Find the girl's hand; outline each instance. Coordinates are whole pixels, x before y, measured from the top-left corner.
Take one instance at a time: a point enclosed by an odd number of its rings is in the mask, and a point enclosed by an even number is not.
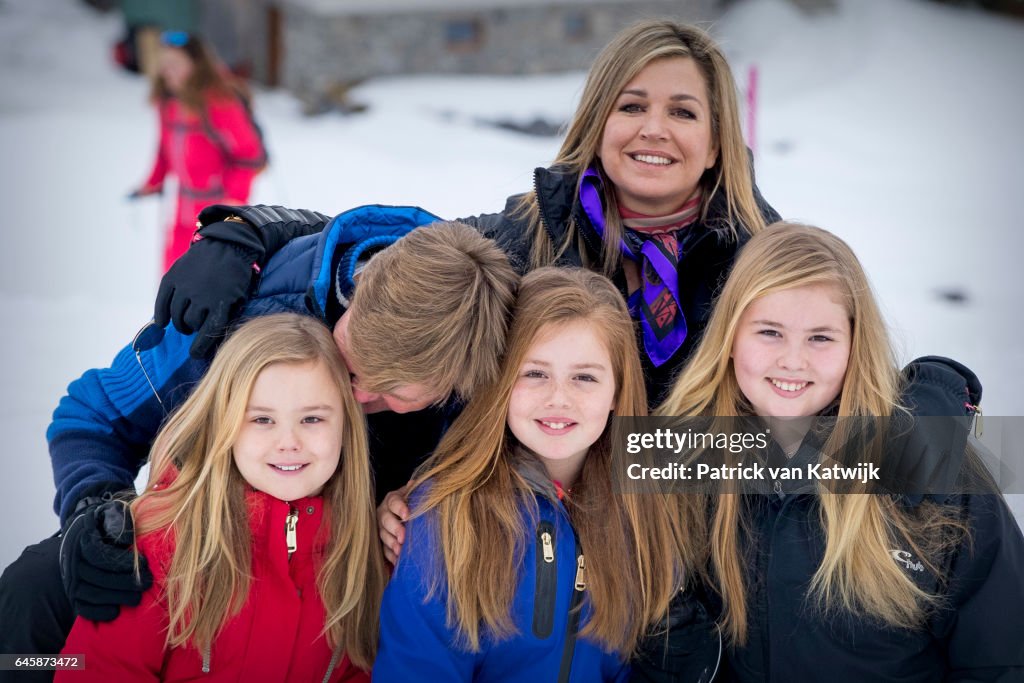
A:
[[[388,493],[377,509],[377,514],[379,533],[386,560],[396,566],[405,535],[404,522],[408,519],[410,512],[406,502],[408,483],[405,487]]]

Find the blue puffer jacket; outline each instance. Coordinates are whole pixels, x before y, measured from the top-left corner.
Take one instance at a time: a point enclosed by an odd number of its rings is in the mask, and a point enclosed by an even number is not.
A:
[[[185,400],[210,363],[189,357],[192,335],[182,335],[170,324],[164,331],[149,325],[121,350],[109,368],[90,370],[71,384],[55,411],[47,435],[57,491],[54,506],[63,524],[84,492],[101,485],[110,490],[131,488],[163,419]],[[241,319],[282,311],[293,311],[324,318],[328,296],[338,296],[344,303],[351,294],[357,258],[368,250],[387,246],[418,226],[440,220],[420,208],[370,205],[351,210],[336,216],[322,233],[293,239],[267,263],[257,292],[244,310]]]
[[[437,518],[428,513],[409,522],[406,541],[397,568],[385,592],[381,612],[381,635],[377,658],[373,668],[373,680],[385,682],[432,681],[584,682],[625,681],[629,668],[618,654],[605,652],[594,642],[576,635],[584,627],[591,608],[584,599],[585,570],[577,571],[584,562],[583,554],[564,507],[553,499],[538,493],[539,516],[533,520],[524,508],[524,554],[511,612],[517,633],[500,641],[485,633],[481,637],[481,651],[474,653],[459,647],[457,631],[446,622],[446,594],[436,594],[426,600],[433,563],[440,553],[432,527]]]

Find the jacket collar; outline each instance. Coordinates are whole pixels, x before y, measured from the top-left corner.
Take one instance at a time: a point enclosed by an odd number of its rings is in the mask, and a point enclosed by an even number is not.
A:
[[[537,457],[522,446],[517,444],[512,450],[510,454],[513,469],[523,478],[538,497],[546,499],[556,507],[559,503],[558,489],[555,484],[550,478],[543,465]]]
[[[321,527],[324,521],[324,502],[321,496],[312,496],[288,502],[280,500],[264,492],[248,487],[246,491],[246,500],[251,532],[254,540],[261,539],[272,539],[279,535],[283,544],[286,537],[286,521],[291,514],[296,522],[294,526],[297,539],[297,554],[307,555],[312,551],[322,553],[324,541],[328,538],[327,532],[321,533]]]
[[[534,183],[541,217],[547,232],[554,245],[564,244],[574,218],[589,252],[587,256],[593,264],[599,260],[602,248],[601,239],[581,209],[578,198],[579,175],[557,165],[549,168],[537,167],[534,173]],[[690,226],[683,248],[686,252],[709,251],[710,262],[717,263],[723,255],[733,253],[749,239],[745,230],[737,229],[738,240],[732,237],[727,218],[727,203],[723,191],[719,190],[711,197],[706,218],[698,220]],[[568,251],[563,256],[563,261],[568,265],[582,266],[583,262],[575,244],[570,244]]]
[[[578,176],[561,166],[554,166],[550,168],[537,167],[534,172],[535,188],[541,217],[548,233],[554,244],[560,244],[565,241],[571,221],[572,213],[577,201]]]

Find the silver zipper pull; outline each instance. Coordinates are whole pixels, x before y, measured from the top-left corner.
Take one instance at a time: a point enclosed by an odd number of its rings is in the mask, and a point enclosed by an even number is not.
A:
[[[295,508],[290,508],[286,521],[286,541],[289,559],[293,553],[297,550],[297,535],[296,530],[299,514]]]
[[[585,564],[583,555],[581,554],[578,558],[578,563],[574,586],[576,591],[583,591],[586,587],[586,585],[583,576]]]
[[[543,557],[545,563],[552,563],[554,560],[554,552],[551,534],[548,531],[541,534],[542,543]]]
[[[976,437],[980,439],[983,435],[984,419],[980,405],[967,406],[974,411],[974,432]]]

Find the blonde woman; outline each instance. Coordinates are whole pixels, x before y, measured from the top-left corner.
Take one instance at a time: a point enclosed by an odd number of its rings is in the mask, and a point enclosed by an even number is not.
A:
[[[544,268],[523,278],[501,377],[473,399],[411,485],[416,514],[410,523],[407,547],[386,590],[382,606],[380,647],[374,670],[375,681],[489,681],[500,680],[573,681],[624,680],[629,673],[625,661],[650,623],[659,622],[681,580],[686,559],[677,556],[664,496],[612,496],[609,424],[611,415],[643,415],[646,411],[643,384],[631,322],[621,297],[606,277],[583,270]]]
[[[57,680],[133,681],[236,680],[312,681],[365,680],[375,654],[379,603],[386,577],[374,534],[372,485],[363,415],[352,395],[344,365],[328,329],[313,317],[289,313],[260,317],[243,325],[224,345],[194,392],[162,429],[154,445],[150,485],[132,504],[137,552],[147,557],[156,582],[137,607],[125,607],[112,623],[77,619],[63,651],[85,656],[85,671],[58,671]]]
[[[1024,673],[1024,538],[999,493],[915,496],[828,492],[820,483],[770,481],[766,496],[723,491],[718,496],[680,496],[684,528],[707,531],[709,582],[721,603],[720,623],[729,644],[727,681],[911,681],[1020,680]],[[944,414],[949,407],[967,417],[976,410],[981,388],[972,372],[954,362],[932,356],[913,362],[901,378],[879,310],[862,267],[845,242],[819,228],[779,223],[752,238],[741,254],[715,308],[705,338],[658,413],[667,416],[756,416],[764,420],[786,417],[789,427],[813,416],[855,417]],[[829,434],[791,430],[771,448],[784,462],[797,463],[818,452],[831,453],[846,437],[842,419]],[[898,405],[902,394],[910,405]]]

